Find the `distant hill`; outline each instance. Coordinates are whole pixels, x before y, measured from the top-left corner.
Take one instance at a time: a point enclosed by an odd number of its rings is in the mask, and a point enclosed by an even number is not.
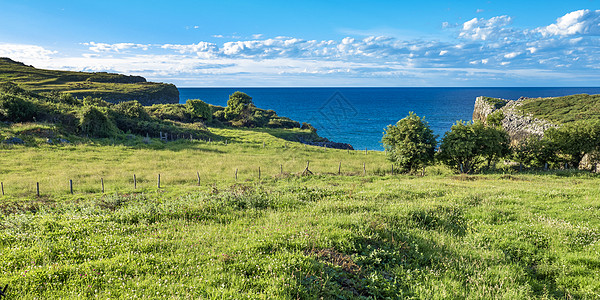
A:
[[[137,100],[144,105],[149,105],[163,103],[179,103],[179,92],[175,85],[171,84],[148,82],[144,77],[102,72],[93,73],[87,72],[61,71],[40,69],[14,61],[9,58],[0,58],[0,82],[12,82],[27,90],[35,92],[61,92],[68,93],[77,98],[82,98],[89,96],[115,103],[124,101]]]
[[[487,122],[491,119],[501,120],[502,127],[507,130],[513,140],[520,140],[532,134],[541,136],[549,127],[556,127],[566,123],[578,121],[587,121],[600,120],[600,95],[580,94],[560,97],[538,98],[521,98],[518,100],[509,100],[487,97],[478,97],[476,100],[472,119]]]

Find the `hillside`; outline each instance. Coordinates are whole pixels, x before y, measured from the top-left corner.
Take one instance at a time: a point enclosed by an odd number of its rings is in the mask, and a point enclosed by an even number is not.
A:
[[[179,103],[179,92],[173,84],[147,82],[144,77],[101,72],[96,73],[48,70],[35,68],[7,58],[0,58],[0,82],[12,82],[17,84],[22,88],[35,92],[59,92],[68,93],[77,98],[82,98],[89,96],[102,99],[114,103],[123,101],[136,100],[145,105],[149,105],[161,103]]]
[[[473,120],[479,120],[484,122],[488,122],[489,118],[501,119],[501,123],[503,127],[509,134],[512,140],[521,140],[530,135],[535,135],[542,136],[548,128],[559,126],[562,124],[578,121],[589,121],[600,120],[600,95],[594,95],[580,94],[560,97],[538,98],[521,98],[517,100],[509,100],[487,97],[478,97],[476,100],[473,113]]]

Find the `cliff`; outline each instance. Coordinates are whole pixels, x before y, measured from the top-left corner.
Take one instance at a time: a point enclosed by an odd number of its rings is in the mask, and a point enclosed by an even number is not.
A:
[[[534,115],[523,110],[522,107],[528,98],[521,98],[518,100],[509,100],[485,97],[477,97],[474,105],[473,118],[474,121],[479,120],[487,124],[492,115],[497,119],[501,119],[501,125],[507,132],[514,143],[522,140],[531,135],[543,136],[544,132],[551,127],[557,127],[557,125],[543,119],[535,117]]]
[[[132,100],[137,100],[144,105],[149,105],[163,103],[179,103],[179,92],[175,85],[171,84],[147,82],[144,77],[102,72],[77,72],[39,69],[7,58],[0,58],[0,82],[13,82],[25,89],[35,92],[57,92],[68,93],[79,98],[90,97],[100,97],[104,100],[111,102],[118,102]]]

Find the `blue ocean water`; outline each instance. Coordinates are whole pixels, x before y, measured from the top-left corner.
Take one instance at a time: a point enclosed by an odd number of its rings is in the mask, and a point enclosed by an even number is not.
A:
[[[199,99],[214,105],[226,106],[229,95],[236,91],[241,91],[251,96],[256,106],[265,109],[271,109],[281,116],[285,116],[297,121],[310,123],[318,129],[318,134],[333,141],[352,144],[355,149],[365,149],[384,150],[380,142],[385,128],[390,124],[394,124],[412,111],[426,120],[437,135],[441,137],[458,120],[471,120],[476,96],[486,96],[507,99],[517,99],[522,96],[527,97],[549,97],[584,93],[591,94],[600,94],[600,87],[562,87],[558,88],[536,87],[503,87],[501,88],[180,88],[180,102],[184,103],[187,99]]]

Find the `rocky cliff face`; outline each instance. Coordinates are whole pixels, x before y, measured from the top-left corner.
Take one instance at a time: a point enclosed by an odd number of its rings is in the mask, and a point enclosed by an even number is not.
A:
[[[541,137],[547,129],[558,126],[547,121],[523,114],[523,112],[519,110],[519,107],[522,103],[522,99],[516,100],[512,100],[494,99],[497,100],[501,100],[493,103],[486,97],[477,97],[475,103],[473,114],[473,120],[478,120],[486,123],[489,116],[493,113],[501,113],[504,117],[501,122],[503,127],[507,132],[514,143],[520,141],[531,135],[536,135]],[[499,105],[500,103],[504,105]]]

